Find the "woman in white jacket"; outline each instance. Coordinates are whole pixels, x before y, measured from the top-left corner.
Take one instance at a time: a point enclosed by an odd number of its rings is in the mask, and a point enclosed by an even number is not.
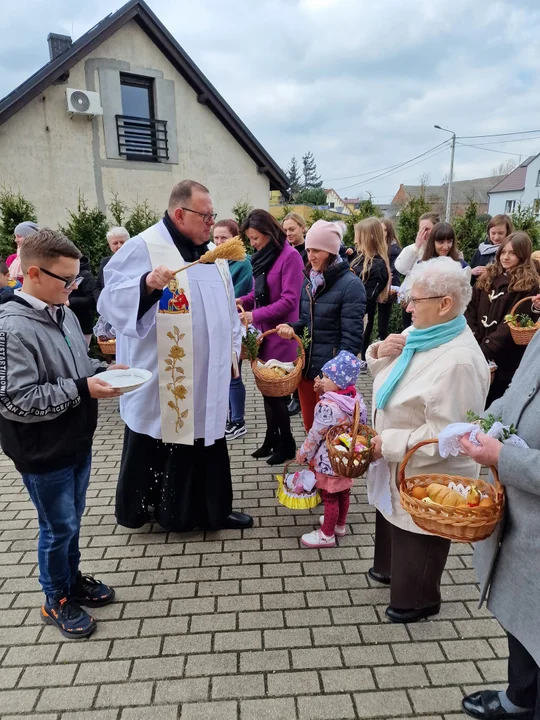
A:
[[[369,572],[371,579],[390,585],[390,604],[385,613],[394,622],[413,622],[440,612],[440,583],[451,541],[423,532],[400,506],[397,478],[399,465],[407,451],[419,442],[434,437],[450,423],[466,420],[466,411],[482,412],[489,388],[489,370],[484,357],[463,315],[471,295],[469,279],[453,259],[439,257],[416,265],[410,273],[411,288],[407,310],[411,312],[414,327],[400,335],[391,335],[383,342],[370,345],[367,354],[368,367],[374,378],[373,426],[377,433],[373,441],[376,456],[387,461],[376,469],[372,466],[368,474],[368,496],[377,509],[374,565]],[[467,457],[441,459],[436,444],[418,449],[407,465],[407,475],[437,472],[474,477],[478,476],[478,466]]]
[[[419,227],[414,244],[405,246],[395,261],[394,267],[401,275],[405,276],[404,284],[407,289],[409,285],[407,277],[417,263],[423,259],[425,246],[432,229],[436,223],[440,222],[440,217],[438,213],[434,212],[429,212],[422,215],[419,220]],[[402,313],[403,329],[409,327],[411,323],[411,315],[404,309]]]

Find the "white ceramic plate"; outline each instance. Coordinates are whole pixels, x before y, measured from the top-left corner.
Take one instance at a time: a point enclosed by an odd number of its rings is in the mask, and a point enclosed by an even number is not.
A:
[[[145,369],[133,368],[127,369],[119,369],[109,370],[99,374],[99,378],[108,383],[123,394],[130,392],[139,388],[152,377],[152,373]]]

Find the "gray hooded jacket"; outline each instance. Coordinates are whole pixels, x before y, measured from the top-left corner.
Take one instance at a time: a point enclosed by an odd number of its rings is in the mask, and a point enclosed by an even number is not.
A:
[[[90,451],[97,420],[97,401],[90,398],[86,378],[95,374],[101,367],[100,362],[89,358],[85,340],[77,320],[71,310],[62,308],[59,323],[54,321],[47,310],[36,310],[23,299],[11,294],[0,306],[0,440],[3,451],[12,459],[20,472],[41,473],[63,468],[75,463]]]

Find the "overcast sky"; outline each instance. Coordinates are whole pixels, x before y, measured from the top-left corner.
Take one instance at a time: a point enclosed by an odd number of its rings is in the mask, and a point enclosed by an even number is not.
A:
[[[291,156],[313,151],[325,184],[350,197],[370,191],[377,202],[388,202],[402,183],[417,184],[424,173],[437,185],[449,169],[450,149],[380,179],[371,179],[380,170],[408,160],[441,143],[448,135],[433,128],[438,123],[464,136],[540,129],[540,1],[528,0],[148,0],[153,10],[279,164],[286,168]],[[79,37],[97,22],[121,6],[121,0],[93,0],[90,4],[72,0],[5,0],[0,15],[0,98],[48,61],[47,34],[52,31]],[[493,143],[479,149],[457,145],[455,178],[464,179],[488,175],[502,162],[540,152],[540,132],[523,141],[500,144],[501,137],[461,141],[468,144]]]

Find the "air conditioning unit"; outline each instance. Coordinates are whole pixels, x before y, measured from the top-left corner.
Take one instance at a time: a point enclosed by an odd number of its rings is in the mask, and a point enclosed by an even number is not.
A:
[[[66,88],[67,109],[71,118],[74,115],[81,115],[90,116],[103,115],[103,110],[101,106],[99,93],[80,89]]]

